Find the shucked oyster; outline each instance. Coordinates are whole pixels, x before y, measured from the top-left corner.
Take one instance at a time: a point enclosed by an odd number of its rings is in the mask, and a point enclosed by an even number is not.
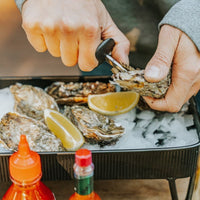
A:
[[[103,146],[104,145],[114,142],[120,137],[122,136],[124,132],[124,128],[120,126],[116,126],[113,120],[109,118],[108,117],[95,112],[89,109],[84,106],[80,106],[76,105],[75,106],[69,107],[66,106],[64,111],[64,115],[66,115],[79,129],[83,134],[88,142],[93,143],[97,143]]]
[[[127,69],[127,72],[123,72],[115,68],[111,69],[113,73],[112,78],[115,84],[119,85],[122,88],[126,90],[132,90],[138,93],[142,96],[149,96],[155,98],[163,98],[165,95],[168,89],[171,82],[171,73],[169,73],[167,77],[159,82],[151,83],[146,81],[144,77],[144,70],[136,70],[133,68],[129,66],[123,65],[123,67]]]
[[[6,144],[9,148],[13,150],[17,150],[19,141],[20,139],[20,135],[23,134],[27,136],[27,139],[30,146],[31,150],[36,151],[63,151],[65,150],[61,143],[60,139],[59,139],[49,131],[45,124],[41,122],[23,115],[21,115],[17,113],[8,113],[1,119],[0,128],[0,137]]]
[[[30,85],[24,85],[17,83],[19,84],[17,84],[10,86],[10,90],[13,95],[14,95],[15,101],[15,106],[14,111],[19,113],[24,114],[28,116],[38,120],[42,120],[43,118],[43,114],[45,109],[53,109],[58,111],[58,107],[57,104],[54,99],[50,96],[42,89],[38,87],[34,87]]]
[[[82,104],[83,103],[87,103],[87,99],[89,94],[100,94],[110,92],[114,92],[115,90],[115,86],[109,83],[105,83],[97,81],[95,82],[72,82],[68,83],[60,82],[55,82],[45,89],[48,94],[55,98],[57,103],[59,104],[63,104],[68,105],[76,103]]]

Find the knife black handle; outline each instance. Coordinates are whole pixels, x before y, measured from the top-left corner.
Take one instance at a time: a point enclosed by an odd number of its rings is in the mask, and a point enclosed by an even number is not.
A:
[[[112,51],[115,45],[115,43],[114,39],[110,38],[109,38],[105,40],[97,47],[95,54],[96,57],[99,62],[99,64],[103,63],[105,60],[106,54],[110,54]]]

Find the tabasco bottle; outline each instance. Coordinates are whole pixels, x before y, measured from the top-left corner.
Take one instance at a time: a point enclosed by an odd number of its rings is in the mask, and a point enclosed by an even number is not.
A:
[[[30,150],[27,140],[25,135],[21,135],[19,144],[18,148],[18,152],[12,154],[10,158],[9,159],[9,166],[10,178],[13,183],[4,195],[2,200],[55,200],[55,198],[53,194],[50,189],[43,184],[40,180],[42,176],[41,166],[41,162],[40,157],[37,153]]]
[[[94,191],[93,184],[94,166],[92,162],[92,156],[91,151],[90,151],[86,149],[81,149],[77,151],[75,155],[74,173],[75,183],[75,193],[71,196],[69,200],[101,200],[101,199],[98,194],[97,195]]]

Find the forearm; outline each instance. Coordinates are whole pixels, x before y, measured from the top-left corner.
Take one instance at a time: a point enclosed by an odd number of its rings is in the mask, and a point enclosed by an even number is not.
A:
[[[15,0],[16,4],[20,11],[22,10],[23,3],[27,0]]]
[[[173,26],[181,30],[189,36],[190,38],[194,43],[200,52],[200,49],[200,4],[200,0],[181,0],[181,1],[174,5],[168,12],[159,24],[159,28],[160,27],[164,24],[168,24]]]

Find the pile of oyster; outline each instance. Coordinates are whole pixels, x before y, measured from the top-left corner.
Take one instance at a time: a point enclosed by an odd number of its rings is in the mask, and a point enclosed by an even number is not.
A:
[[[0,143],[4,148],[12,150],[17,150],[20,137],[21,134],[25,134],[29,143],[31,149],[35,151],[65,151],[65,150],[59,138],[52,134],[46,125],[44,119],[44,109],[52,109],[60,112],[70,119],[79,129],[84,136],[87,142],[103,145],[114,143],[124,132],[124,128],[120,126],[116,126],[112,119],[90,110],[87,106],[87,98],[89,94],[98,94],[108,92],[114,92],[115,88],[112,84],[100,82],[96,81],[97,82],[73,83],[55,82],[44,90],[41,88],[28,85],[23,85],[18,83],[10,86],[10,91],[13,95],[15,101],[14,112],[10,112],[3,116],[0,123]]]
[[[94,144],[97,143],[101,146],[114,143],[124,134],[124,128],[121,126],[117,126],[114,120],[93,111],[87,107],[87,103],[88,95],[93,94],[99,94],[116,91],[116,85],[120,86],[121,90],[132,90],[139,93],[142,96],[150,96],[156,98],[162,98],[165,94],[170,84],[171,79],[170,75],[165,79],[157,83],[150,83],[145,80],[144,75],[144,70],[136,70],[129,66],[124,65],[127,71],[123,72],[115,68],[112,69],[113,73],[112,77],[113,81],[109,83],[99,82],[72,82],[68,83],[60,82],[55,82],[48,86],[45,90],[41,88],[28,85],[23,85],[18,83],[10,86],[10,92],[13,94],[15,102],[14,108],[14,112],[10,112],[3,116],[0,123],[0,145],[1,147],[13,150],[17,150],[18,145],[21,134],[25,134],[32,150],[37,151],[65,151],[65,150],[61,142],[47,127],[44,121],[44,109],[52,109],[60,112],[70,119],[78,128],[81,131],[87,142]]]

